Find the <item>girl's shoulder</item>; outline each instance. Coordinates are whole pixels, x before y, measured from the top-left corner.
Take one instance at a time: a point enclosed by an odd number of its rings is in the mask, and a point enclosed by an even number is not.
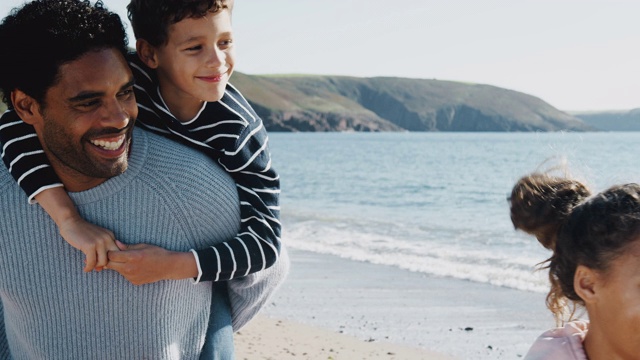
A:
[[[525,360],[543,360],[547,359],[562,360],[588,360],[583,345],[583,341],[588,331],[589,321],[578,320],[567,323],[562,327],[554,328],[543,333],[533,344],[525,357]]]

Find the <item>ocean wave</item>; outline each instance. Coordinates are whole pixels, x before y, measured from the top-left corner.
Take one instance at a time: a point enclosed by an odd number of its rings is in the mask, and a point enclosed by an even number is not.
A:
[[[284,222],[283,239],[292,248],[337,256],[348,259],[395,267],[432,276],[448,277],[534,292],[546,292],[548,288],[547,275],[542,271],[536,271],[535,265],[544,259],[544,253],[537,251],[523,251],[522,242],[500,242],[476,244],[469,240],[469,234],[440,232],[440,240],[432,236],[418,236],[412,231],[395,232],[388,229],[384,231],[375,231],[382,225],[378,223],[356,224],[332,218],[317,218]]]

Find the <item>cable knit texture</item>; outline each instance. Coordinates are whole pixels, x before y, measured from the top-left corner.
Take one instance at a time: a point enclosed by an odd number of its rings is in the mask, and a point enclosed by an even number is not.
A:
[[[192,284],[190,279],[134,286],[114,271],[82,273],[83,254],[65,243],[52,220],[40,207],[28,205],[25,194],[11,177],[4,167],[0,171],[0,284],[2,325],[0,329],[0,359],[197,359],[203,344],[209,319],[212,287],[210,283]],[[151,243],[171,250],[184,251],[226,241],[238,232],[240,215],[237,190],[231,178],[211,160],[194,150],[136,128],[128,171],[90,190],[70,194],[83,217],[89,221],[112,230],[124,243]],[[264,294],[270,294],[282,279],[254,277],[254,287],[240,287],[241,296],[230,295],[235,323],[243,324],[255,315],[263,303]]]

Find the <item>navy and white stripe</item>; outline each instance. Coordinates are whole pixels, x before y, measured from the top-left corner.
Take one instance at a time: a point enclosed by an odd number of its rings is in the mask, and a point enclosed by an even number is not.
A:
[[[159,91],[154,73],[143,66],[136,55],[128,59],[137,82],[135,88],[139,109],[138,124],[147,129],[170,137],[198,149],[216,160],[233,178],[236,183],[240,199],[241,211],[241,229],[235,238],[229,242],[205,249],[195,250],[202,276],[199,280],[221,281],[243,276],[263,270],[277,262],[280,251],[280,238],[281,232],[279,198],[280,191],[279,176],[271,166],[271,159],[268,147],[268,136],[261,119],[237,89],[229,84],[221,101],[205,103],[194,119],[181,123],[171,114]]]
[[[25,123],[21,120],[15,111],[11,110],[7,110],[0,118],[0,144],[2,145],[1,154],[4,163],[13,177],[29,196],[28,197],[29,203],[35,203],[34,197],[39,193],[49,188],[63,186],[48,161],[35,132],[32,126]]]
[[[281,246],[281,232],[279,198],[280,191],[279,176],[271,166],[271,159],[268,147],[268,136],[261,119],[237,89],[229,84],[222,99],[217,102],[206,103],[193,121],[181,123],[170,113],[161,96],[153,73],[146,71],[136,55],[132,54],[128,59],[136,79],[135,92],[139,108],[137,125],[198,149],[217,161],[235,180],[239,194],[241,213],[241,228],[236,237],[227,242],[204,249],[193,250],[201,274],[196,281],[222,281],[244,276],[268,268],[278,260]],[[6,111],[0,120],[0,141],[3,145],[2,153],[3,161],[16,180],[21,179],[20,185],[30,198],[47,188],[62,185],[51,167],[31,126],[22,122],[14,111]]]

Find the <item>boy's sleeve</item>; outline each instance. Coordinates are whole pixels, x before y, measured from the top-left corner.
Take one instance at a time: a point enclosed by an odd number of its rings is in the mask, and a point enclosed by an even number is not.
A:
[[[236,183],[240,200],[241,222],[241,229],[233,240],[208,248],[195,251],[202,273],[200,281],[216,281],[227,280],[248,275],[257,271],[261,271],[271,266],[277,261],[281,246],[281,232],[279,200],[280,187],[278,175],[272,167],[268,146],[268,137],[261,120],[257,118],[254,122],[249,124],[238,138],[237,145],[232,149],[223,151],[218,161],[231,175]]]
[[[229,279],[227,287],[231,304],[233,331],[237,332],[251,320],[269,300],[286,278],[290,264],[288,254],[280,239],[281,231],[279,199],[280,189],[278,173],[271,167],[271,158],[268,147],[268,136],[261,119],[256,116],[239,136],[235,146],[229,150],[225,150],[218,160],[234,179],[238,190],[241,208],[241,228],[239,234],[231,241],[196,252],[202,267],[202,280],[216,280]]]
[[[2,151],[1,155],[5,165],[13,177],[27,195],[29,203],[35,203],[34,197],[39,193],[49,188],[63,186],[50,164],[43,150],[40,142],[32,126],[23,122],[14,110],[9,110],[4,113],[0,119],[0,144],[2,144]]]

